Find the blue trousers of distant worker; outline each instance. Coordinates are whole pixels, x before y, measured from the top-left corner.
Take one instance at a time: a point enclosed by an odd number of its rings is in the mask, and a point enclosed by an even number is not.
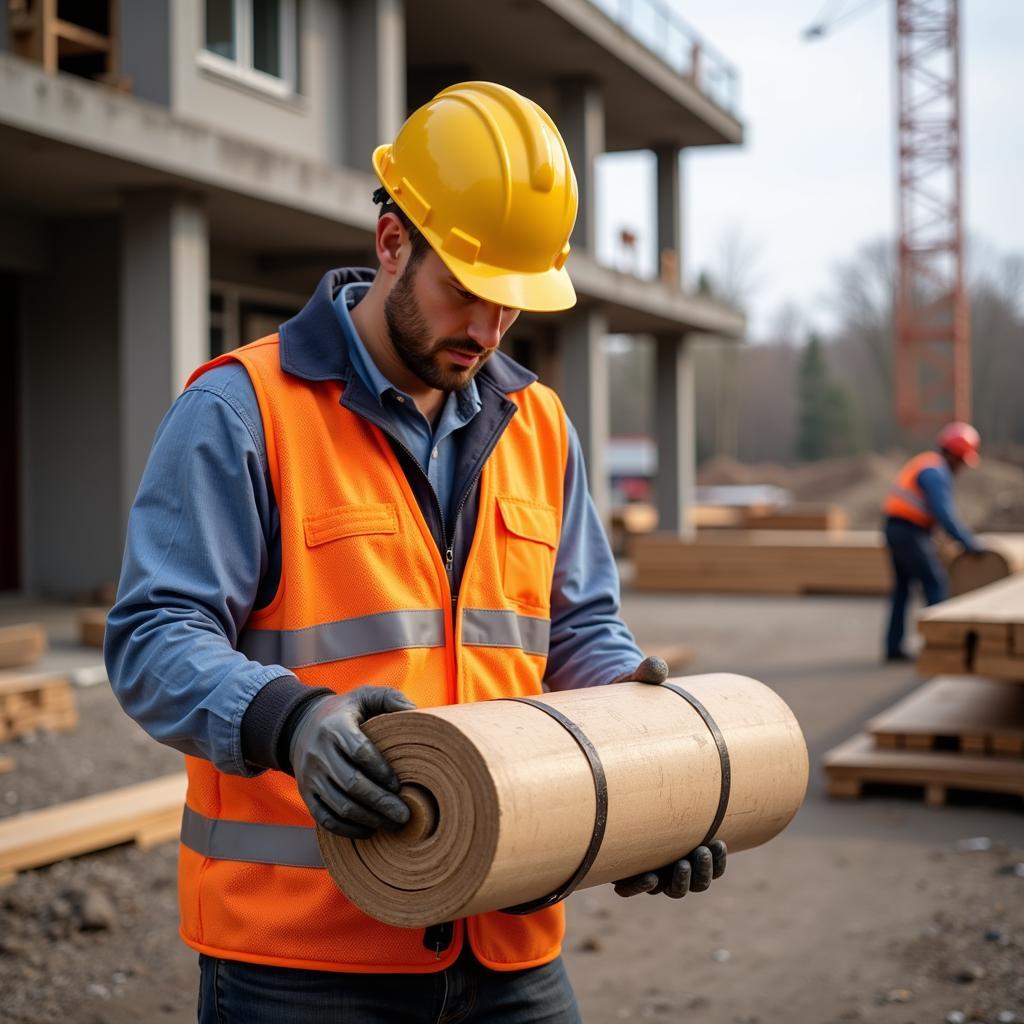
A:
[[[200,956],[199,1024],[581,1024],[578,1010],[562,960],[520,971],[496,972],[481,966],[467,947],[449,969],[431,974],[350,974],[270,966]]]
[[[946,599],[948,590],[947,574],[940,561],[929,530],[905,520],[889,517],[885,524],[885,534],[894,572],[894,586],[891,597],[891,607],[886,642],[886,657],[897,657],[903,654],[906,610],[912,584],[916,581],[921,583],[925,603],[930,606]]]

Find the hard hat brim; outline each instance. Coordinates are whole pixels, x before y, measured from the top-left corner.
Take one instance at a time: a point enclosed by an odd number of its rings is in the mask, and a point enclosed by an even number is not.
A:
[[[970,450],[966,451],[960,456],[966,465],[970,467],[976,467],[980,462],[980,455],[976,452]]]
[[[438,256],[465,289],[482,299],[507,308],[531,312],[555,312],[569,309],[576,304],[577,296],[565,267],[537,273],[517,273],[479,263],[470,264],[432,246]]]

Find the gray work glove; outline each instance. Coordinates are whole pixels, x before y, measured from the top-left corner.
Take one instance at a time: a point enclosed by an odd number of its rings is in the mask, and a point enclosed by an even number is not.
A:
[[[664,659],[657,656],[651,656],[645,658],[630,672],[624,674],[613,680],[613,684],[630,681],[634,681],[659,685],[667,679],[669,672],[668,666]]]
[[[413,709],[416,705],[399,691],[385,687],[363,686],[344,694],[324,696],[304,708],[291,736],[289,748],[290,761],[300,794],[317,824],[332,833],[353,838],[368,838],[380,828],[398,829],[409,820],[409,809],[397,796],[399,781],[389,764],[360,728],[363,722],[379,714]]]
[[[716,839],[711,841],[705,846],[699,846],[686,856],[656,871],[649,871],[614,883],[615,892],[620,896],[629,897],[644,892],[654,895],[662,892],[674,899],[682,898],[688,892],[703,892],[709,888],[712,880],[721,877],[726,868],[727,848],[725,842]]]

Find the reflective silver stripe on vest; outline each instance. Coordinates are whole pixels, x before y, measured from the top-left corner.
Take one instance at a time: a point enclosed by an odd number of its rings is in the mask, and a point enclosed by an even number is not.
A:
[[[890,491],[890,497],[896,497],[905,501],[913,507],[923,513],[930,516],[931,514],[930,510],[923,499],[915,493],[901,487],[897,486]]]
[[[313,626],[303,629],[282,631],[254,629],[243,631],[237,648],[248,657],[263,664],[278,664],[288,668],[296,668],[407,648],[431,648],[444,646],[444,613],[440,610],[402,610],[358,617]]]
[[[519,648],[525,652],[544,656],[548,654],[550,638],[550,619],[520,615],[512,611],[469,608],[463,611],[462,624],[462,644],[468,646],[485,646]]]
[[[324,868],[317,843],[315,829],[310,827],[262,824],[244,821],[207,818],[186,805],[183,814],[181,833],[181,844],[207,858],[254,863],[263,863],[305,868]]]

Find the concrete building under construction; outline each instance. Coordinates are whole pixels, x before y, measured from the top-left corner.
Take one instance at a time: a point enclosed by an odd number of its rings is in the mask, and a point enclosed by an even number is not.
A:
[[[0,311],[6,341],[0,349],[0,590],[60,596],[81,592],[117,578],[126,519],[156,427],[192,368],[215,354],[270,332],[299,308],[326,268],[372,264],[375,178],[368,162],[375,144],[392,139],[407,114],[449,83],[479,78],[503,82],[550,110],[566,140],[579,181],[581,202],[569,267],[580,301],[569,314],[522,317],[507,348],[559,390],[580,433],[598,505],[606,505],[607,378],[601,342],[610,331],[656,338],[657,502],[663,527],[681,529],[694,470],[692,334],[737,338],[744,328],[740,314],[684,288],[682,149],[741,142],[744,131],[735,109],[736,73],[695,36],[663,0],[431,0],[152,0],[146,4],[63,0],[8,0],[0,10]],[[605,151],[652,150],[657,156],[657,280],[604,267],[596,258],[595,159]]]

